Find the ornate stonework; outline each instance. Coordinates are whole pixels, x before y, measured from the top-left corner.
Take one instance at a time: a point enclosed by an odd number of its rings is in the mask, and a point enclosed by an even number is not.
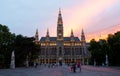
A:
[[[71,30],[71,34],[70,37],[64,37],[63,34],[64,34],[63,31],[64,33],[63,28],[64,28],[63,25],[61,10],[59,10],[57,25],[57,37],[50,37],[48,29],[47,32],[46,37],[41,37],[40,41],[38,41],[40,45],[41,50],[40,51],[39,59],[37,59],[37,62],[42,63],[62,63],[60,64],[65,63],[69,63],[73,61],[77,62],[78,61],[82,61],[84,65],[84,59],[88,57],[85,56],[88,54],[85,54],[86,49],[84,48],[86,48],[85,43],[86,45],[85,36],[83,31],[82,29],[81,38],[81,42],[79,38],[80,37],[74,37],[73,30]],[[38,37],[38,35],[35,35],[35,37]],[[39,38],[34,38],[37,39]],[[37,32],[36,34],[38,34]]]

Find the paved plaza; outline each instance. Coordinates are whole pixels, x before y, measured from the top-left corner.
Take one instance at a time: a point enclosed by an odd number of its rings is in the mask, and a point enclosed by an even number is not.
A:
[[[70,71],[70,67],[66,66],[58,67],[49,68],[44,66],[39,66],[36,68],[32,67],[28,68],[23,68],[9,69],[0,69],[0,76],[120,76],[120,69],[118,68],[103,67],[86,66],[82,66],[82,71],[80,72],[78,68],[76,71],[76,73],[74,73]]]

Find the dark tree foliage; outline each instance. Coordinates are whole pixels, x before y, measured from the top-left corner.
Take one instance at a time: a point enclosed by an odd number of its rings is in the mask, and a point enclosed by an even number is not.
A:
[[[29,58],[29,62],[34,62],[32,61],[38,57],[37,53],[39,52],[39,46],[37,45],[33,42],[34,40],[34,38],[32,37],[30,38],[26,37],[21,36],[23,35],[18,35],[17,37],[16,35],[15,46],[15,53],[16,57],[15,55],[16,61],[16,66],[21,67],[19,66],[24,66],[25,60],[26,62],[27,55]]]
[[[94,64],[94,61],[96,61],[96,64],[99,65],[100,65],[104,62],[105,58],[104,51],[106,51],[101,48],[103,48],[102,44],[104,43],[100,42],[102,43],[95,41],[93,38],[90,43],[90,47],[88,48],[91,52],[91,56],[92,54],[91,59],[91,64]]]
[[[109,53],[109,59],[110,65],[119,66],[120,66],[120,58],[119,60],[120,56],[119,53],[120,55],[120,32],[118,32],[113,35],[108,37],[108,39],[109,49],[110,49],[108,53]]]
[[[10,32],[8,27],[4,25],[0,24],[0,68],[9,68],[11,60],[11,54],[14,49],[15,53],[15,61],[16,67],[19,66],[23,66],[27,56],[29,57],[29,62],[33,62],[35,58],[36,59],[38,56],[39,55],[37,55],[40,49],[40,46],[35,44],[33,41],[34,41],[34,38],[32,37],[25,37],[21,35],[17,35],[17,36],[14,34],[13,34]]]
[[[15,34],[12,34],[9,30],[7,26],[5,25],[0,24],[0,68],[4,68],[2,67],[7,68],[8,68],[10,63],[11,51],[13,50],[13,46],[15,37]]]
[[[90,47],[88,48],[91,52],[92,57],[91,58],[91,64],[95,63],[94,62],[95,59],[97,65],[102,65],[103,62],[105,65],[105,60],[106,58],[105,56],[107,53],[108,57],[109,65],[112,66],[120,66],[120,58],[119,60],[120,56],[119,53],[120,55],[120,32],[118,32],[113,35],[108,36],[107,40],[103,40],[95,41],[93,38],[90,43]]]

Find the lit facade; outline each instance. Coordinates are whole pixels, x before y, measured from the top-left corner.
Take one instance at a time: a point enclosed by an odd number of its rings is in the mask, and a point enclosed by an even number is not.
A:
[[[89,58],[87,54],[86,44],[85,37],[83,30],[82,31],[81,35],[81,39],[80,41],[79,37],[74,37],[73,30],[71,30],[71,35],[69,37],[65,37],[63,36],[64,32],[63,27],[64,29],[63,24],[61,12],[61,10],[59,10],[57,25],[57,36],[55,37],[50,37],[49,34],[49,30],[47,29],[46,37],[41,37],[40,41],[39,42],[38,30],[36,30],[35,41],[35,42],[39,44],[40,46],[39,58],[36,61],[40,63],[69,63],[73,61],[77,62],[78,61],[82,61],[83,65],[84,64],[84,60],[87,58]]]

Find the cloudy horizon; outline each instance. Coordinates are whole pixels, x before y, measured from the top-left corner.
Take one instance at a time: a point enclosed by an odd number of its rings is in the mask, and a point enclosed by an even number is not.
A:
[[[86,37],[87,41],[88,41],[93,38],[104,38],[110,33],[114,33],[118,31],[120,31],[120,14],[119,16],[120,10],[120,0],[78,0],[65,0],[67,1],[61,0],[52,0],[51,2],[47,2],[50,0],[39,1],[39,0],[32,1],[34,0],[6,0],[8,1],[4,0],[1,1],[0,10],[1,10],[0,15],[1,19],[0,20],[0,24],[7,25],[12,33],[19,34],[30,37],[35,35],[36,29],[40,30],[39,31],[39,37],[46,36],[46,32],[48,28],[51,36],[56,36],[57,25],[57,21],[59,8],[61,8],[63,21],[64,31],[64,36],[70,36],[70,32],[72,28],[73,29],[74,35],[80,37],[81,35],[81,30],[83,27]]]

